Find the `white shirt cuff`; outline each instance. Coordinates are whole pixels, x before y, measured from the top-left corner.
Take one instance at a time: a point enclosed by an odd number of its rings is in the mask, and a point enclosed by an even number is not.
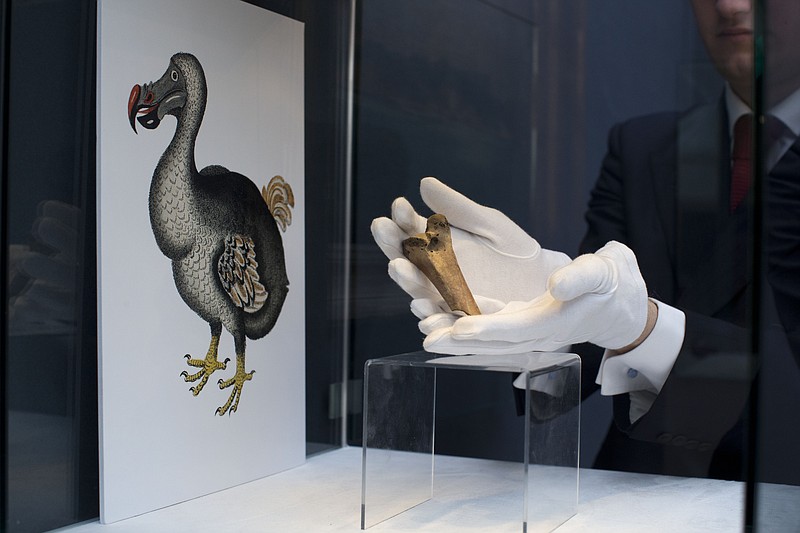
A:
[[[610,355],[609,349],[604,353],[596,380],[601,386],[601,395],[614,395],[638,391],[646,391],[657,395],[666,381],[678,356],[685,334],[685,315],[682,311],[652,299],[658,307],[658,316],[656,324],[650,334],[640,345],[628,352],[618,355]]]

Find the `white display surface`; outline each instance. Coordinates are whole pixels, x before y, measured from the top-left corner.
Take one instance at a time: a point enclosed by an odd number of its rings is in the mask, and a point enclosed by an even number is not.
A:
[[[100,0],[98,10],[98,199],[101,505],[101,520],[112,522],[214,492],[302,464],[305,459],[305,345],[303,24],[237,0]],[[126,105],[133,86],[156,80],[166,71],[171,56],[179,51],[196,55],[205,70],[209,97],[194,152],[198,169],[217,164],[249,177],[261,189],[274,175],[282,175],[293,189],[295,200],[291,225],[281,235],[290,285],[288,296],[274,328],[263,339],[246,341],[246,371],[255,370],[252,380],[245,382],[237,412],[220,417],[214,411],[226,402],[232,389],[219,390],[218,379],[230,379],[237,368],[232,336],[223,328],[218,360],[231,359],[226,369],[216,371],[196,398],[180,374],[199,370],[186,365],[184,353],[203,360],[209,347],[210,326],[186,305],[176,290],[170,260],[157,248],[148,213],[148,193],[155,166],[175,133],[176,119],[167,115],[156,130],[146,130],[137,124],[138,136],[127,121]]]
[[[184,532],[255,533],[358,532],[361,479],[361,448],[347,448],[312,457],[301,467],[183,504],[106,526],[95,522],[64,528],[67,533],[180,533]],[[726,533],[742,531],[745,483],[739,482],[582,469],[578,514],[557,529],[557,533],[617,533],[668,532]],[[462,533],[466,531],[493,532],[519,526],[515,516],[486,528],[488,518],[497,518],[492,508],[481,508],[484,503],[459,490],[459,482],[465,473],[483,477],[488,485],[501,483],[506,470],[505,465],[494,461],[438,456],[437,461],[444,483],[441,492],[450,495],[447,501],[430,501],[365,531],[371,533],[402,532]],[[770,502],[763,507],[770,513],[764,531],[795,531],[797,523],[796,503],[800,497],[800,487],[774,485],[762,487]],[[464,513],[474,516],[474,528],[463,528]]]

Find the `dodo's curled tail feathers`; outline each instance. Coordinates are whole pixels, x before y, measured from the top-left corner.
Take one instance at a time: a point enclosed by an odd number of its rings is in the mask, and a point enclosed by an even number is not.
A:
[[[285,232],[287,227],[291,224],[292,219],[291,210],[294,206],[294,198],[292,190],[289,184],[285,181],[283,177],[276,175],[270,181],[267,186],[263,187],[261,193],[263,198],[267,205],[270,212],[280,228]]]

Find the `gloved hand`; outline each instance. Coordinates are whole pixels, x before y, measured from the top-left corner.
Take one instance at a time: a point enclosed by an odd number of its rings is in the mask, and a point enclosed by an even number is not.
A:
[[[529,300],[545,292],[546,281],[552,272],[570,261],[569,257],[562,253],[544,249],[531,237],[499,210],[480,205],[431,177],[421,179],[420,190],[423,201],[434,212],[444,214],[450,223],[453,247],[466,281],[483,313],[496,311],[510,300]],[[412,311],[420,318],[449,309],[433,286],[416,267],[402,255],[402,241],[408,237],[425,231],[426,219],[418,214],[405,198],[397,198],[392,205],[392,218],[381,217],[372,221],[371,230],[376,243],[390,260],[389,273],[393,280],[413,298]]]
[[[645,285],[634,254],[627,246],[612,240],[595,253],[580,256],[568,265],[554,272],[548,281],[547,292],[527,302],[513,301],[494,314],[460,318],[447,328],[448,317],[444,315],[433,315],[420,322],[420,329],[428,334],[423,347],[430,352],[459,355],[472,354],[506,354],[529,351],[552,351],[564,346],[581,342],[590,342],[609,349],[623,348],[636,341],[645,330],[648,311],[648,299]]]

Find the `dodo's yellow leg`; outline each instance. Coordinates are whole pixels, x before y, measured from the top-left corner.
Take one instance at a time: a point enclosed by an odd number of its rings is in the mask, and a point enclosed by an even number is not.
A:
[[[217,359],[220,335],[212,335],[210,345],[207,353],[204,359],[193,359],[188,353],[184,356],[187,360],[187,364],[192,367],[201,368],[198,372],[190,375],[187,371],[183,371],[181,375],[186,382],[194,382],[200,380],[198,384],[190,388],[194,396],[198,395],[205,385],[213,372],[220,369],[226,369],[226,366],[230,359],[227,358],[221,362]]]

